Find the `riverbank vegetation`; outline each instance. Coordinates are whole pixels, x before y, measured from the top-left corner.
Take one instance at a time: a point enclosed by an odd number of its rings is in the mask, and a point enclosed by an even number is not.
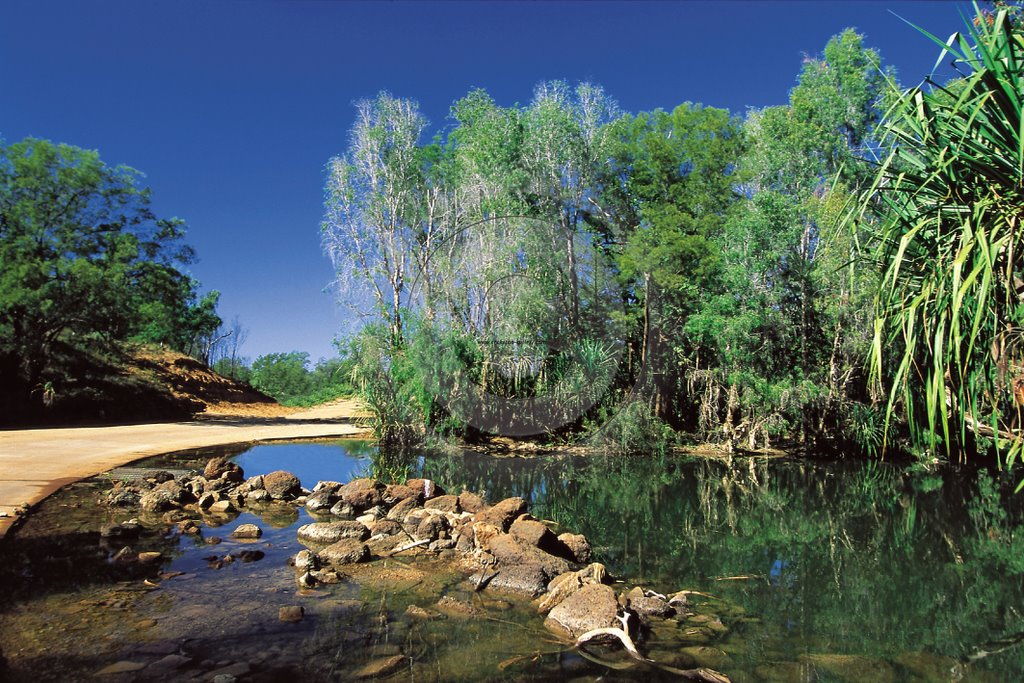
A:
[[[132,401],[115,398],[141,392],[138,384],[123,376],[132,345],[155,345],[205,359],[218,339],[217,291],[201,294],[198,282],[186,273],[195,254],[184,242],[183,221],[157,217],[152,210],[149,190],[139,186],[139,173],[130,167],[106,165],[95,151],[29,138],[12,144],[0,144],[0,314],[0,413],[5,424],[40,419],[55,411],[72,418],[100,418],[114,402],[130,412]],[[155,401],[166,408],[171,404],[156,396]]]
[[[384,93],[358,103],[349,148],[329,163],[322,240],[337,269],[342,299],[376,320],[354,336],[355,374],[384,442],[413,446],[429,433],[476,438],[492,433],[561,443],[581,436],[627,450],[662,450],[680,435],[730,448],[795,447],[840,453],[909,451],[924,461],[1019,449],[1018,277],[1021,79],[1024,34],[1004,7],[995,13],[980,10],[972,27],[946,47],[962,77],[903,90],[877,53],[852,29],[833,37],[819,56],[805,59],[787,105],[735,114],[688,101],[669,111],[625,112],[596,84],[541,83],[527,105],[500,106],[483,90],[474,90],[451,106],[451,125],[433,137],[416,103]]]

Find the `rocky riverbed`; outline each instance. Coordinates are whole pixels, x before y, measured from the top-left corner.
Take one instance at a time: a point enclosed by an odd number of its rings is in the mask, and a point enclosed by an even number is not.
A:
[[[308,548],[289,558],[297,588],[306,592],[351,581],[373,582],[395,568],[386,566],[390,557],[424,558],[459,576],[469,595],[482,593],[528,605],[542,624],[565,649],[580,648],[588,658],[616,668],[645,667],[693,680],[728,681],[728,677],[712,668],[726,662],[728,655],[711,644],[730,629],[718,614],[697,614],[688,607],[688,590],[666,595],[613,581],[602,564],[592,562],[592,546],[583,535],[552,531],[554,524],[531,517],[523,498],[510,498],[490,504],[474,492],[449,493],[430,479],[412,479],[395,485],[364,478],[346,482],[320,481],[311,491],[303,488],[298,478],[285,470],[248,478],[237,464],[224,457],[209,460],[201,473],[148,472],[131,481],[118,481],[100,499],[105,506],[132,510],[173,527],[179,535],[202,535],[204,519],[251,509],[302,507],[316,520],[297,528],[298,540]],[[417,620],[472,619],[484,616],[473,601],[439,594],[435,603],[409,604],[405,614]],[[357,678],[389,675],[408,666],[408,656],[400,651],[368,662],[354,674]],[[114,552],[112,562],[136,568],[141,575],[162,556],[157,552],[137,552],[127,544]],[[212,553],[206,558],[211,568],[264,559],[262,550],[244,549],[229,554]],[[144,523],[134,518],[102,529],[103,538],[131,540],[142,532]],[[260,525],[247,523],[236,526],[229,536],[237,541],[258,541],[263,534]],[[302,622],[306,614],[303,604],[280,606],[279,620],[286,623]],[[422,570],[404,566],[406,577],[415,580]]]

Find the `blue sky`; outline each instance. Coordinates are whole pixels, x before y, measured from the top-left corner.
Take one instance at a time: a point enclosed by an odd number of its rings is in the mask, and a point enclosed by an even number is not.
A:
[[[384,90],[417,100],[436,130],[445,128],[450,104],[476,86],[486,88],[501,105],[529,102],[535,83],[553,78],[600,83],[628,112],[671,107],[688,100],[743,113],[747,109],[785,103],[805,55],[819,53],[831,35],[855,26],[907,84],[916,83],[933,66],[939,50],[892,13],[945,37],[963,25],[959,15],[971,6],[952,2],[436,2],[187,2],[5,0],[0,6],[0,137],[11,143],[29,135],[99,150],[106,163],[131,165],[146,174],[158,215],[183,217],[200,260],[190,269],[206,288],[222,291],[220,312],[227,321],[237,315],[251,334],[242,352],[251,357],[274,351],[303,350],[315,358],[333,355],[331,340],[341,326],[344,313],[325,290],[333,271],[320,246],[323,170],[328,158],[345,151],[356,100]]]

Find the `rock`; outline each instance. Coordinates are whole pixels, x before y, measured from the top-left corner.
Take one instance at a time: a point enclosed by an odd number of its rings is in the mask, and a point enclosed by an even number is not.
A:
[[[592,558],[592,549],[590,543],[584,535],[580,534],[563,533],[557,536],[557,540],[566,548],[571,556],[569,559],[581,564],[585,564],[590,562]]]
[[[554,535],[547,526],[528,515],[521,515],[509,526],[509,533],[515,538],[521,542],[546,551],[552,553],[559,549],[560,545]]]
[[[424,503],[425,509],[435,510],[444,513],[453,513],[457,514],[462,511],[459,505],[459,497],[454,495],[442,495],[430,499],[429,501]]]
[[[698,667],[705,667],[713,669],[719,669],[728,664],[730,658],[728,654],[717,648],[704,645],[692,646],[680,648],[680,653],[690,656]]]
[[[857,655],[829,654],[805,654],[798,657],[799,661],[826,672],[832,677],[840,681],[852,683],[869,680],[876,683],[895,683],[898,679],[892,666],[883,660]],[[706,666],[716,667],[707,663]]]
[[[408,513],[417,508],[417,504],[415,500],[411,498],[407,498],[402,500],[401,500],[390,509],[387,515],[389,519],[395,520],[400,522],[404,520]]]
[[[118,488],[116,485],[115,488],[108,492],[104,500],[105,504],[109,506],[122,507],[134,507],[139,505],[142,493],[137,489],[129,487]]]
[[[341,499],[353,506],[358,512],[380,504],[384,503],[384,485],[375,480],[363,478],[353,480],[343,486],[338,490],[338,494]]]
[[[415,540],[424,540],[428,539],[433,540],[437,539],[447,532],[449,526],[446,518],[440,515],[432,514],[423,518],[417,526],[413,536]]]
[[[111,561],[116,564],[127,564],[137,560],[138,556],[132,548],[128,546],[123,546],[111,559]]]
[[[966,677],[965,665],[948,656],[927,652],[903,652],[895,658],[896,662],[917,676],[927,681],[938,681],[959,680]]]
[[[485,549],[494,556],[502,567],[506,567],[516,564],[536,564],[543,568],[548,577],[551,578],[568,571],[572,568],[566,560],[546,553],[539,549],[522,543],[509,534],[498,534],[486,542]]]
[[[422,500],[426,500],[442,495],[446,492],[435,482],[429,479],[415,478],[406,481],[406,486],[419,491],[422,493]]]
[[[285,471],[275,471],[263,476],[263,482],[264,488],[274,500],[291,500],[301,494],[301,481],[294,475]]]
[[[544,623],[546,627],[557,633],[566,633],[573,638],[593,629],[609,627],[621,627],[621,623],[616,619],[618,604],[614,590],[606,585],[594,583],[585,585],[552,609]]]
[[[339,565],[355,563],[367,560],[370,556],[369,549],[365,544],[356,539],[350,538],[346,538],[329,545],[318,553],[318,557],[324,562],[333,565]]]
[[[142,564],[153,564],[160,561],[163,557],[162,553],[155,551],[149,551],[145,552],[140,552],[137,557],[138,562]]]
[[[503,531],[507,531],[514,520],[527,511],[527,506],[525,501],[521,498],[517,497],[513,497],[501,501],[490,508],[476,515],[476,521],[479,522],[489,523]]]
[[[176,477],[171,473],[163,470],[156,470],[145,473],[144,478],[152,481],[157,484],[172,480]]]
[[[262,535],[262,529],[258,526],[247,522],[236,527],[232,534],[232,536],[238,539],[259,539]]]
[[[536,564],[515,564],[508,566],[501,566],[494,577],[487,584],[488,588],[500,589],[531,597],[535,597],[545,592],[548,579],[547,575],[542,567]]]
[[[142,528],[138,525],[106,524],[100,528],[100,537],[104,539],[127,539],[138,538]]]
[[[370,535],[370,530],[360,522],[343,520],[331,522],[317,522],[301,526],[296,533],[300,541],[321,544],[331,544],[343,539],[349,539],[366,540]]]
[[[199,494],[197,504],[199,508],[204,510],[209,508],[216,502],[221,499],[220,494],[214,491],[210,491]]]
[[[454,540],[449,538],[441,538],[431,542],[428,546],[429,551],[439,552],[453,549],[456,544]]]
[[[236,680],[240,677],[246,676],[251,672],[251,667],[246,661],[223,666],[207,673],[204,678],[207,680],[218,681],[223,676],[225,683],[230,683],[227,679]]]
[[[424,494],[422,488],[413,487],[406,484],[393,484],[386,486],[384,494],[385,502],[393,504],[405,500],[412,500],[413,504],[417,504],[422,503]]]
[[[221,673],[216,675],[211,679],[211,683],[237,683],[237,677],[233,675]]]
[[[141,670],[148,665],[144,662],[120,661],[103,668],[95,673],[96,676],[116,675],[136,672]]]
[[[211,504],[208,509],[212,513],[228,514],[236,511],[235,507],[230,500],[219,500]]]
[[[147,672],[161,672],[159,673],[169,672],[182,667],[190,663],[192,659],[186,656],[177,654],[169,654],[162,658],[152,663],[147,668]]]
[[[141,509],[147,512],[163,512],[178,507],[175,492],[168,489],[158,487],[143,494],[138,500]]]
[[[649,596],[641,595],[636,597],[629,595],[629,607],[634,611],[641,616],[650,616],[662,618],[672,616],[676,610],[661,598]]]
[[[478,615],[479,611],[475,606],[468,602],[449,596],[444,596],[436,603],[436,607],[443,613],[449,616],[464,618],[468,618]]]
[[[198,535],[201,531],[201,525],[195,520],[187,519],[177,523],[177,528],[179,533],[185,535]]]
[[[376,659],[371,661],[353,673],[354,679],[362,679],[384,677],[392,674],[396,672],[404,666],[406,662],[405,656],[399,654],[393,656]]]
[[[301,550],[292,559],[291,563],[298,571],[305,571],[316,570],[319,566],[318,558],[311,550]]]
[[[369,527],[370,536],[390,536],[402,533],[403,529],[402,525],[398,522],[392,519],[384,518],[386,519],[380,519],[372,523]]]
[[[295,623],[301,621],[304,616],[304,608],[298,604],[293,606],[287,606],[279,608],[279,621],[287,623]]]
[[[264,479],[262,475],[256,475],[245,480],[245,485],[248,491],[252,492],[258,490],[264,490]]]
[[[307,572],[317,583],[330,584],[340,583],[344,578],[337,572],[332,570],[316,570],[318,571]]]
[[[265,553],[261,550],[243,550],[233,555],[243,562],[249,563],[261,560],[265,557]]]
[[[471,492],[463,491],[458,498],[460,509],[466,512],[473,513],[477,513],[486,509],[487,505],[484,499],[480,496]]]
[[[306,501],[305,506],[310,512],[316,512],[329,511],[338,501],[337,489],[330,487],[325,487],[316,491],[309,496]]]
[[[204,469],[203,476],[208,480],[226,479],[227,481],[240,483],[245,481],[244,473],[241,467],[227,458],[223,457],[220,457],[209,460]]]
[[[427,610],[414,604],[410,604],[404,613],[411,618],[422,621],[435,620],[441,618],[441,615]]]
[[[245,495],[246,504],[256,504],[266,502],[272,500],[270,493],[264,489],[257,489],[251,491]]]
[[[486,549],[490,540],[501,533],[500,529],[493,525],[485,522],[474,522],[471,527],[475,548]]]

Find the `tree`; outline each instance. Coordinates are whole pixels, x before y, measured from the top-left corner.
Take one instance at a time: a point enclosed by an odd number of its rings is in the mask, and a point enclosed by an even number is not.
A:
[[[102,162],[97,152],[31,138],[0,148],[0,321],[0,371],[5,387],[19,386],[27,394],[41,383],[56,343],[90,338],[107,342],[138,335],[148,340],[180,345],[182,334],[200,334],[212,321],[216,297],[197,304],[196,283],[177,269],[193,260],[192,250],[183,244],[183,223],[178,219],[158,219],[150,209],[150,192],[137,185],[139,173],[125,166],[111,167]],[[179,320],[197,312],[187,332],[178,326]]]
[[[272,353],[257,357],[252,366],[251,382],[254,387],[278,400],[285,400],[305,394],[310,390],[310,379],[308,370],[309,354],[304,352],[293,351],[288,353]]]

